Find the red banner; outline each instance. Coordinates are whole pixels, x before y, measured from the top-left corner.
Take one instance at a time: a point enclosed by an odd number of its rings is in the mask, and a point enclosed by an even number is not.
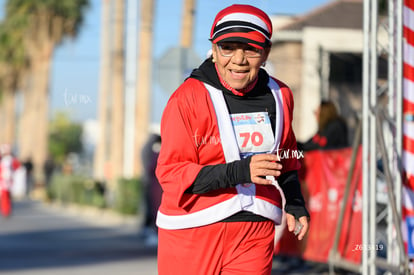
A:
[[[344,197],[345,190],[348,174],[352,172],[352,179],[348,199],[346,202],[346,209],[342,223],[338,247],[339,254],[346,260],[357,263],[361,263],[361,253],[362,249],[374,249],[365,247],[362,243],[362,157],[361,149],[358,152],[354,170],[349,172],[351,163],[352,149],[350,148],[337,150],[315,151],[306,152],[301,172],[302,182],[302,190],[306,200],[311,217],[309,232],[303,241],[297,241],[294,235],[286,230],[277,245],[276,250],[278,254],[299,256],[306,260],[321,262],[328,262],[329,253],[334,243],[335,231],[338,225],[338,219],[340,214],[341,202]]]

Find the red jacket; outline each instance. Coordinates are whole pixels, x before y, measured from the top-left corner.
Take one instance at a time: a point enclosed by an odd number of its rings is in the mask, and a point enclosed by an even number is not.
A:
[[[250,211],[270,219],[279,225],[282,215],[282,201],[280,192],[272,185],[239,184],[234,188],[219,189],[203,194],[190,194],[185,192],[192,184],[200,170],[207,165],[221,164],[240,159],[230,120],[221,91],[214,88],[195,79],[189,78],[183,83],[171,97],[164,111],[161,123],[161,148],[156,173],[163,190],[163,195],[157,218],[157,226],[166,229],[178,229],[201,226],[217,222],[242,210]],[[293,98],[290,89],[283,83],[275,79],[270,79],[269,84],[276,102],[276,116],[278,120],[275,129],[275,140],[274,151],[281,149],[286,149],[296,150],[296,140],[291,127],[293,108]],[[282,158],[283,172],[300,169],[300,162],[294,158]]]
[[[11,155],[7,155],[0,157],[0,189],[6,190],[10,190],[11,187],[13,183],[13,175],[15,171],[16,170],[20,167],[20,163],[16,158]]]

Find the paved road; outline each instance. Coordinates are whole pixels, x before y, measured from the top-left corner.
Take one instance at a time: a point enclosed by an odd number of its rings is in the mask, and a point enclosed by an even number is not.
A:
[[[0,274],[23,275],[99,275],[157,275],[156,256],[156,247],[145,246],[138,236],[139,220],[122,220],[101,213],[85,214],[84,209],[82,212],[50,206],[40,202],[30,201],[19,201],[14,203],[13,215],[7,219],[0,217]],[[326,266],[300,262],[282,262],[275,259],[272,275],[319,274],[328,274]]]
[[[14,204],[13,215],[8,219],[0,218],[0,274],[43,275],[62,275],[71,274],[128,275],[132,274],[153,275],[157,274],[156,270],[156,247],[145,247],[138,236],[138,223],[124,222],[97,215],[81,215],[73,211],[63,211],[59,208],[47,206],[39,202],[21,201]]]

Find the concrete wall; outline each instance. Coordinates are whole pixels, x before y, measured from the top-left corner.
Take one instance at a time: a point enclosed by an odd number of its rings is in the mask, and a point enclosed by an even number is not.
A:
[[[299,36],[296,32],[294,40],[278,41],[276,37],[269,59],[273,68],[273,75],[287,84],[292,90],[295,101],[294,119],[293,123],[296,136],[299,141],[305,141],[316,133],[317,125],[314,115],[314,111],[318,106],[322,98],[323,85],[328,88],[327,94],[329,94],[329,83],[322,83],[322,77],[321,72],[327,70],[329,79],[329,59],[326,65],[327,58],[323,59],[323,56],[330,52],[362,53],[363,49],[363,35],[361,30],[334,29],[326,28],[316,28],[306,27]],[[284,33],[280,32],[279,37],[291,37],[288,31]],[[325,81],[329,80],[325,77]]]
[[[305,27],[301,32],[295,31],[276,31],[271,52],[268,59],[269,66],[273,75],[283,81],[292,89],[295,101],[294,119],[293,124],[296,136],[299,141],[305,141],[314,135],[317,129],[317,124],[314,115],[314,111],[318,106],[322,98],[330,98],[336,102],[341,112],[346,116],[354,116],[361,111],[362,101],[362,83],[329,83],[329,72],[330,68],[329,57],[330,53],[347,53],[362,56],[364,39],[362,30],[348,29],[325,28]],[[388,47],[388,36],[385,30],[380,28],[377,39],[384,49]],[[346,117],[351,134],[356,125],[355,118]]]
[[[298,95],[301,89],[301,77],[300,77],[303,65],[302,60],[302,44],[299,42],[288,42],[284,43],[279,43],[275,45],[271,51],[268,59],[271,63],[272,71],[272,75],[288,85],[291,89],[294,97],[295,105],[293,126],[295,131],[297,121],[301,121],[300,112],[296,106],[300,103],[301,97]]]
[[[298,140],[305,140],[311,137],[316,131],[317,125],[312,112],[317,108],[322,97],[322,87],[320,71],[321,69],[321,54],[324,52],[333,52],[362,53],[363,49],[363,34],[361,30],[334,29],[324,28],[305,28],[303,32],[303,46],[302,51],[303,60],[302,83],[302,88],[299,95],[302,99],[297,109],[300,109],[302,120],[298,123],[297,136]]]

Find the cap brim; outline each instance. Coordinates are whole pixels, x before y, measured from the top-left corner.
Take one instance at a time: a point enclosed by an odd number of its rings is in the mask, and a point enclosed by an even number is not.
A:
[[[235,42],[247,44],[253,47],[260,49],[264,49],[264,47],[260,44],[264,44],[262,43],[258,44],[256,41],[240,37],[236,37],[236,36],[234,37],[229,37],[221,39],[214,40],[213,43],[228,42]]]
[[[247,32],[249,33],[241,32],[228,32],[217,36],[211,40],[213,43],[226,42],[236,42],[248,44],[256,48],[260,49],[264,49],[268,44],[266,38],[259,32]]]

